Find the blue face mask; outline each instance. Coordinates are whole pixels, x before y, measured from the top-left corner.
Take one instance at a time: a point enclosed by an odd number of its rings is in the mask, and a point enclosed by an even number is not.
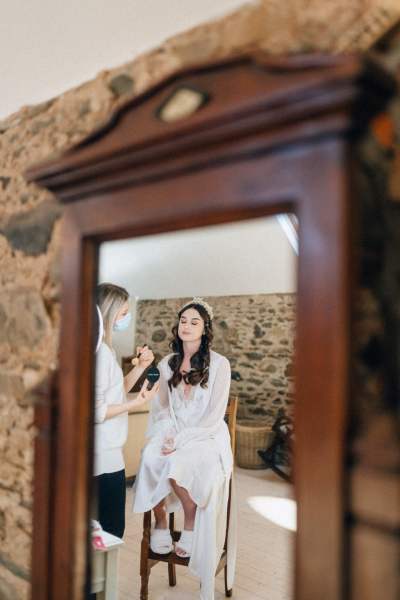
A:
[[[113,328],[114,331],[121,331],[125,330],[129,327],[131,320],[131,314],[129,311],[126,315],[114,323]]]

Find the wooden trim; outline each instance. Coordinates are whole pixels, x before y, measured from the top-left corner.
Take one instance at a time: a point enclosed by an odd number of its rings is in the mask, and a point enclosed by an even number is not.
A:
[[[161,136],[156,132],[139,143],[133,125],[153,129],[152,98],[169,92],[168,85],[162,85],[120,114],[110,127],[55,162],[31,172],[30,176],[66,199],[88,198],[68,205],[64,219],[63,238],[63,297],[57,434],[50,485],[48,469],[41,467],[40,456],[35,477],[53,490],[47,520],[40,517],[37,502],[34,517],[37,539],[48,540],[50,560],[42,589],[33,589],[33,600],[82,600],[88,573],[88,521],[91,486],[93,439],[93,290],[96,284],[98,247],[102,241],[172,231],[291,212],[298,216],[300,245],[298,278],[297,335],[295,371],[296,393],[295,485],[298,504],[298,531],[296,539],[295,600],[345,600],[347,591],[345,460],[351,327],[352,209],[351,152],[354,120],[350,114],[357,102],[364,107],[358,118],[359,125],[382,105],[389,92],[388,79],[353,58],[330,59],[325,65],[295,59],[256,70],[253,63],[240,62],[240,73],[221,65],[203,69],[213,90],[232,90],[224,99],[233,112],[224,113],[223,106],[208,104],[201,116]],[[282,99],[289,87],[293,92],[288,110],[273,126],[269,98]],[[227,114],[242,114],[240,136],[233,125],[227,127]],[[251,97],[243,97],[243,83],[252,79]],[[174,152],[177,136],[187,136],[188,146],[181,146]],[[255,96],[259,106],[269,107],[260,121],[254,101]],[[103,176],[98,170],[106,154],[108,160]],[[176,135],[169,145],[166,138],[175,131]],[[47,534],[39,529],[49,523]],[[310,118],[318,105],[317,118]],[[371,84],[378,93],[370,94]],[[222,79],[231,85],[222,87]],[[83,174],[84,163],[90,169]],[[365,92],[360,104],[360,90]]]
[[[78,225],[71,216],[66,215],[63,222],[62,245],[69,250],[62,255],[62,321],[60,351],[60,398],[58,415],[59,423],[56,442],[53,505],[52,510],[52,538],[50,598],[61,598],[60,582],[68,578],[66,585],[70,598],[82,598],[82,591],[85,587],[89,561],[88,524],[93,456],[93,404],[91,400],[94,379],[93,360],[95,346],[93,336],[94,306],[91,295],[97,280],[97,245],[81,237]]]
[[[236,444],[236,430],[237,414],[239,398],[237,395],[231,395],[228,404],[225,416],[228,416],[228,425],[231,441],[231,445],[234,463],[235,462]]]
[[[239,138],[250,133],[263,132],[270,136],[270,143],[274,142],[273,132],[279,130],[275,144],[282,143],[282,130],[294,123],[314,121],[313,133],[316,133],[315,120],[320,118],[319,127],[322,128],[322,118],[341,110],[342,120],[334,128],[348,129],[350,125],[356,127],[378,108],[395,89],[394,83],[373,60],[361,59],[357,56],[335,57],[327,55],[310,55],[286,57],[272,57],[258,51],[220,62],[197,66],[179,71],[118,109],[111,119],[85,140],[59,158],[31,168],[26,173],[27,180],[37,182],[51,190],[66,202],[112,189],[114,185],[127,185],[143,177],[143,167],[147,177],[158,178],[167,168],[171,176],[171,158],[184,160],[194,166],[198,160],[196,154],[205,148],[207,153],[224,140],[227,155]],[[167,125],[154,118],[155,111],[178,84],[203,88],[212,98],[207,107],[189,119]],[[358,106],[358,96],[355,83],[369,96],[369,102]],[[306,127],[302,135],[310,134]]]
[[[85,569],[82,555],[78,555],[76,548],[82,547],[86,538],[83,509],[89,466],[75,467],[88,453],[88,438],[94,434],[89,428],[90,371],[82,352],[76,353],[76,348],[86,348],[89,355],[88,331],[79,325],[78,314],[88,323],[90,308],[88,303],[84,314],[82,282],[86,288],[96,265],[85,254],[84,248],[90,238],[140,235],[151,232],[252,218],[290,211],[299,217],[300,239],[298,302],[297,360],[295,379],[299,383],[296,395],[296,428],[297,432],[295,469],[296,495],[299,503],[296,566],[296,600],[325,597],[330,600],[343,599],[343,529],[345,408],[347,404],[348,328],[348,270],[347,257],[348,241],[346,177],[325,190],[325,202],[321,205],[320,182],[330,181],[343,152],[343,141],[327,140],[301,150],[301,154],[283,153],[279,157],[265,156],[242,165],[239,171],[236,165],[227,165],[207,173],[192,173],[181,188],[179,181],[135,189],[135,211],[131,210],[130,191],[122,190],[113,194],[112,218],[107,197],[98,197],[82,205],[73,205],[67,210],[76,229],[68,234],[70,241],[67,263],[73,262],[76,268],[64,267],[69,279],[63,288],[68,290],[64,319],[68,325],[68,333],[62,336],[61,371],[70,370],[68,379],[61,382],[61,404],[66,409],[60,420],[58,456],[62,465],[56,487],[56,530],[60,539],[55,534],[53,594],[57,591],[59,600],[80,599],[79,592],[83,585]],[[311,169],[318,152],[318,171],[312,186],[304,177]],[[328,233],[327,223],[340,223],[340,229]],[[290,173],[289,182],[282,186],[281,171]],[[66,537],[61,524],[73,521]],[[66,439],[75,452],[65,456]],[[75,352],[75,372],[71,368],[71,354]],[[319,408],[319,398],[324,398],[324,411]],[[85,282],[79,274],[85,270],[88,274]],[[324,352],[310,352],[311,348],[322,348]],[[308,548],[313,548],[313,560],[309,558]],[[81,415],[79,429],[75,410]],[[187,189],[193,190],[191,196],[187,197]],[[167,205],[165,198],[174,198]],[[249,186],[247,195],[243,182]],[[76,508],[79,498],[81,509]]]
[[[48,574],[50,567],[51,529],[52,492],[51,485],[54,461],[55,427],[56,422],[55,415],[55,401],[57,397],[56,376],[54,372],[34,393],[35,401],[35,427],[37,431],[34,446],[34,459],[35,489],[33,505],[34,524],[32,542],[32,561],[31,565],[32,573],[31,583],[32,597],[47,598],[49,593],[48,584]]]
[[[296,547],[296,598],[345,598],[344,562],[347,542],[344,529],[344,517],[346,496],[345,463],[350,351],[350,307],[351,291],[349,277],[352,266],[350,260],[351,225],[350,221],[351,175],[344,170],[335,177],[333,172],[346,151],[342,145],[332,143],[318,149],[322,164],[314,173],[308,188],[308,198],[302,202],[298,213],[300,242],[297,307],[297,328],[295,424],[296,433],[294,459],[295,495],[298,503]],[[324,190],[324,201],[321,207],[321,190]]]

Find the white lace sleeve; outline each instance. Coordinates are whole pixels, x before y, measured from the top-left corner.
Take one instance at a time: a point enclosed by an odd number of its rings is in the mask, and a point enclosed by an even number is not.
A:
[[[161,361],[158,366],[160,373],[160,388],[158,393],[153,399],[151,403],[146,434],[147,439],[156,436],[163,438],[167,432],[173,428],[173,424],[170,413],[169,406],[168,386],[167,379],[167,369],[164,361]]]
[[[219,363],[209,402],[207,409],[196,427],[192,427],[186,428],[179,432],[175,438],[175,446],[177,449],[183,447],[188,441],[211,439],[220,426],[224,418],[229,398],[229,394],[231,378],[231,371],[229,361],[223,356]]]

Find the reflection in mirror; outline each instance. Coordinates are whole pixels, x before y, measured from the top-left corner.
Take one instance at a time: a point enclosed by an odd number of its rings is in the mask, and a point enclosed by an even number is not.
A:
[[[111,599],[222,599],[233,590],[236,599],[292,600],[296,507],[291,476],[294,390],[293,367],[297,256],[297,221],[291,214],[273,217],[105,243],[101,247],[97,296],[100,336],[96,354],[94,487],[97,499],[93,516],[91,593],[109,593]]]

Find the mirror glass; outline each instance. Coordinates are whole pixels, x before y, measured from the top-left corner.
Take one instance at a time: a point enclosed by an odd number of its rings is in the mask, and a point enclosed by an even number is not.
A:
[[[94,489],[95,497],[92,526],[92,572],[90,586],[93,594],[110,593],[110,598],[133,600],[147,597],[156,600],[200,598],[204,600],[222,599],[231,587],[237,600],[288,600],[292,599],[296,505],[292,480],[294,380],[294,352],[298,246],[296,218],[292,215],[277,216],[104,243],[101,247],[97,299],[99,310],[99,341],[96,352]],[[218,565],[224,567],[214,576]]]

